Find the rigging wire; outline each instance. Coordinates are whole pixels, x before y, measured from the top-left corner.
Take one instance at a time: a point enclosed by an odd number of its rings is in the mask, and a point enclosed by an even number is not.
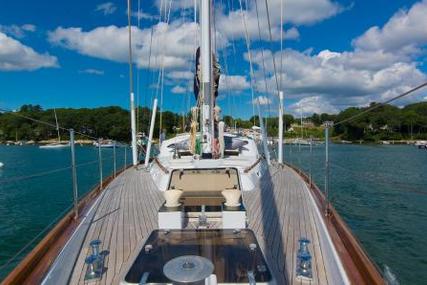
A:
[[[262,70],[263,72],[265,93],[267,97],[268,112],[269,116],[270,118],[271,116],[271,106],[269,98],[268,100],[269,94],[268,90],[267,77],[266,73],[265,60],[264,49],[261,49],[262,63]],[[255,2],[256,10],[257,21],[258,29],[258,34],[260,42],[262,40],[260,24],[259,15],[259,13],[257,1],[253,1]],[[267,130],[267,123],[266,122],[265,126]],[[272,56],[274,59],[274,55],[272,51]],[[246,1],[248,0],[244,0]],[[266,121],[267,122],[267,118]]]
[[[253,125],[255,125],[255,118],[254,103],[255,105],[254,96],[254,90],[255,78],[253,68],[252,58],[250,44],[250,40],[248,31],[246,23],[246,18],[244,13],[243,10],[242,0],[239,0],[240,6],[240,11],[242,18],[242,22],[244,27],[245,35],[246,46],[248,53],[248,57],[250,68],[250,79],[251,93],[253,109],[253,116],[254,118]]]
[[[334,126],[340,125],[344,123],[352,121],[357,118],[380,107],[388,104],[398,99],[402,98],[411,94],[414,92],[427,86],[427,82],[425,82],[403,93],[392,98],[381,103],[378,103],[348,118],[342,120],[336,123],[334,123]]]
[[[164,82],[164,56],[162,56],[161,65],[159,69],[160,70],[158,83],[157,88],[157,96],[159,93],[159,88],[160,90],[160,109],[159,113],[160,117],[159,122],[160,120],[159,131],[159,139],[162,131],[162,122],[163,106],[163,102]],[[172,6],[173,0],[169,0],[169,10],[168,12],[165,6],[165,23],[167,24],[167,28],[169,26],[171,10],[172,10]],[[161,17],[160,18],[159,22],[161,22]],[[160,10],[160,15],[161,15],[161,11]],[[166,18],[166,14],[167,12],[167,16]]]
[[[40,172],[34,174],[21,176],[15,176],[2,179],[0,179],[0,184],[13,182],[27,180],[29,179],[41,177],[71,169],[71,166],[68,166],[64,167],[51,170]],[[76,165],[77,169],[79,167],[90,165],[99,162],[99,160],[98,159],[90,161],[81,163]],[[104,161],[113,158],[113,155],[109,155],[111,156],[101,158]]]
[[[269,14],[268,0],[263,1],[265,2],[266,11],[268,23],[270,43],[271,45],[273,44],[273,40],[271,27],[270,12]],[[277,94],[275,95],[279,96],[279,91],[280,91],[279,87],[279,83],[278,81],[276,63],[274,53],[272,48],[273,63],[274,73],[277,90]]]

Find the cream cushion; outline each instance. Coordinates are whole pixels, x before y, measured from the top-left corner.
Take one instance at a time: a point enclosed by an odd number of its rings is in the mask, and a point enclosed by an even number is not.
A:
[[[239,190],[224,190],[221,192],[224,197],[226,200],[225,205],[228,206],[238,206],[240,205],[240,201],[241,193]]]
[[[178,190],[168,190],[164,192],[164,197],[166,201],[165,206],[168,207],[176,207],[180,205],[179,200],[183,192],[184,191]]]

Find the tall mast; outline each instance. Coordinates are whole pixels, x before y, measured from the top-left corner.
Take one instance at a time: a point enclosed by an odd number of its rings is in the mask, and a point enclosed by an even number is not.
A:
[[[53,110],[54,110],[54,111],[56,126],[57,133],[58,139],[59,144],[61,141],[59,127],[57,116],[55,107]]]
[[[206,157],[210,157],[212,153],[213,129],[214,129],[213,114],[213,101],[214,99],[212,93],[212,59],[211,36],[211,0],[201,0],[200,11],[201,41],[200,55],[201,63],[201,68],[202,78],[201,82],[202,98],[202,109],[201,111],[203,120],[202,124],[203,142],[203,147],[202,152]]]
[[[133,164],[135,167],[137,164],[137,154],[136,131],[136,121],[134,101],[133,82],[133,73],[132,56],[132,52],[131,29],[131,0],[127,0],[128,10],[128,33],[129,55],[129,73],[130,95],[130,102],[131,124],[132,154],[132,158]]]

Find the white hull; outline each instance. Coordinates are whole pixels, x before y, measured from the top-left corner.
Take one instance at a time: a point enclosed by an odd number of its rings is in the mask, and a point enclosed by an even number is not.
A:
[[[39,148],[44,149],[56,149],[69,147],[70,145],[69,143],[65,144],[61,144],[57,143],[55,144],[51,144],[43,145],[39,146]]]
[[[97,143],[93,144],[97,147],[106,148],[113,148],[114,146],[114,144],[109,144],[111,143],[105,144],[100,144]]]

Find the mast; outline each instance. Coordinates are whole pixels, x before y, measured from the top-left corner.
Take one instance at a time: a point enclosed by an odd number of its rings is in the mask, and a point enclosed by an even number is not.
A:
[[[279,128],[278,149],[278,160],[279,164],[283,164],[283,93],[281,90],[279,93],[279,104],[280,102],[279,109]]]
[[[55,119],[56,125],[57,134],[58,138],[58,142],[60,143],[61,141],[59,127],[57,116],[55,107],[54,109],[53,107]]]
[[[137,164],[137,153],[136,130],[136,121],[134,101],[133,82],[132,50],[131,31],[131,0],[127,0],[128,16],[128,33],[129,55],[129,73],[130,95],[130,102],[131,124],[131,134],[132,144],[131,142],[132,148],[132,157],[133,165],[136,166]]]
[[[201,82],[202,98],[202,107],[201,111],[203,120],[202,125],[203,143],[202,152],[204,157],[212,157],[212,147],[214,123],[213,120],[213,101],[214,99],[212,93],[212,59],[211,36],[211,0],[201,0],[200,11],[201,40],[200,56],[201,62],[201,68],[202,78]]]

